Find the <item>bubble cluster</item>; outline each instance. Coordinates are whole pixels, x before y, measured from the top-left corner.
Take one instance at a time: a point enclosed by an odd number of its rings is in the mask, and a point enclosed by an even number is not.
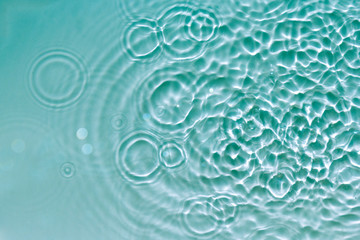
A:
[[[128,136],[118,145],[116,155],[116,162],[117,168],[122,176],[131,183],[138,184],[152,183],[160,176],[163,170],[162,165],[166,168],[174,168],[178,167],[184,163],[186,159],[186,156],[181,146],[175,143],[167,143],[162,146],[159,138],[154,134],[148,131],[137,131]]]
[[[138,79],[131,98],[132,106],[136,106],[138,121],[150,130],[158,133],[160,138],[183,138],[181,145],[167,142],[154,150],[159,156],[160,166],[171,168],[178,165],[185,155],[186,165],[178,181],[191,183],[196,180],[198,184],[185,190],[184,194],[192,191],[200,196],[189,199],[185,197],[181,221],[187,234],[197,238],[220,239],[291,239],[327,237],[327,229],[334,223],[341,224],[338,219],[353,211],[358,204],[354,187],[358,185],[358,128],[359,113],[357,60],[359,43],[357,35],[360,26],[356,13],[356,4],[333,2],[293,1],[286,3],[275,1],[255,1],[250,3],[230,0],[220,6],[213,1],[201,4],[180,3],[165,5],[154,22],[160,34],[161,61],[163,54],[167,56],[167,62],[149,68],[147,73]],[[216,207],[216,197],[200,197],[202,192],[234,191],[245,202]],[[243,212],[242,221],[233,222],[240,208]],[[342,211],[336,212],[333,205],[341,206]],[[333,229],[336,236],[340,236],[343,231]],[[225,205],[226,199],[219,198],[218,202]]]
[[[152,20],[143,19],[142,21],[136,22],[132,24],[126,29],[125,34],[124,43],[125,49],[127,49],[129,54],[133,59],[152,60],[157,57],[158,57],[162,50],[161,45],[161,33],[158,27],[156,22]]]
[[[235,196],[218,194],[217,195],[207,196],[200,196],[193,198],[187,199],[184,203],[184,207],[182,210],[182,220],[183,226],[189,234],[198,237],[204,237],[209,238],[213,236],[223,228],[229,227],[232,223],[237,215],[238,207]]]
[[[0,177],[12,177],[15,169],[23,168],[40,187],[52,176],[69,186],[76,181],[65,181],[81,173],[87,181],[78,181],[92,189],[86,197],[94,208],[85,215],[96,223],[98,232],[128,239],[358,239],[360,230],[358,225],[360,186],[360,98],[360,59],[360,6],[356,1],[298,0],[287,1],[269,0],[240,1],[236,0],[183,1],[134,1],[116,0],[121,14],[109,14],[101,24],[91,26],[88,30],[98,32],[96,50],[88,54],[87,65],[72,51],[57,49],[50,50],[38,56],[32,64],[27,79],[31,96],[42,105],[52,109],[75,105],[87,90],[88,94],[79,111],[53,111],[48,120],[54,128],[65,128],[73,121],[69,133],[63,140],[70,147],[66,150],[53,150],[64,154],[51,158],[47,157],[48,139],[40,147],[31,142],[34,130],[26,135],[20,134],[24,129],[20,123],[15,134],[8,134],[6,128],[0,128]],[[41,189],[33,194],[25,190],[21,196],[32,194],[29,206],[37,202],[36,194],[43,193]],[[38,160],[18,164],[29,155]],[[17,186],[1,186],[8,194]],[[67,154],[72,156],[78,153],[79,162],[67,158]],[[55,161],[55,171],[46,164]],[[59,120],[57,113],[63,114],[64,118]],[[20,189],[26,190],[27,182]]]
[[[202,54],[206,46],[216,35],[219,24],[218,20],[215,15],[215,14],[205,9],[198,9],[188,4],[181,5],[176,5],[166,9],[159,19],[159,26],[163,29],[164,43],[164,52],[173,59],[181,60],[196,58]]]
[[[156,19],[144,18],[130,25],[125,32],[124,37],[124,45],[132,59],[140,59],[144,61],[152,60],[160,55],[163,50],[171,59],[180,60],[186,60],[196,58],[202,54],[209,43],[216,38],[218,28],[220,24],[218,19],[212,10],[199,8],[187,3],[171,5],[168,9],[163,10]]]

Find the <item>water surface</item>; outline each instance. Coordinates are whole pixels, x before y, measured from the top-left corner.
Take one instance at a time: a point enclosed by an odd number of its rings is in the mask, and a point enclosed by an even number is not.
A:
[[[360,5],[357,1],[263,0],[240,1],[236,0],[152,0],[65,1],[61,0],[5,0],[0,3],[0,168],[0,239],[12,240],[23,239],[241,239],[360,239],[360,155]]]

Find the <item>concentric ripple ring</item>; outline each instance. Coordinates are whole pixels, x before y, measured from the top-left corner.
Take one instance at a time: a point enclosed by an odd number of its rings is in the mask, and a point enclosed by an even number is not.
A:
[[[74,53],[64,49],[51,49],[39,55],[31,65],[29,76],[29,87],[31,95],[34,99],[42,105],[49,108],[62,108],[73,104],[78,101],[84,92],[87,80],[87,73],[85,65],[81,59]]]
[[[127,137],[124,141],[122,141],[119,145],[117,149],[115,159],[117,168],[122,177],[123,177],[128,181],[132,183],[137,184],[151,183],[159,176],[160,172],[160,163],[158,157],[158,146],[159,144],[156,138],[152,133],[148,132],[137,132]]]

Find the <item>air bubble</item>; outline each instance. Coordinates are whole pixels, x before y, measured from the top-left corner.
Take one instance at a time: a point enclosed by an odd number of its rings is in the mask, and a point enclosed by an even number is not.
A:
[[[183,148],[179,145],[175,143],[168,143],[164,145],[163,145],[160,150],[160,158],[165,167],[170,168],[174,168],[178,167],[184,163],[186,159],[186,157]]]
[[[139,184],[150,183],[154,181],[159,175],[160,171],[159,166],[160,166],[158,156],[158,142],[157,138],[153,134],[146,132],[136,132],[124,139],[119,145],[116,154],[115,158],[116,164],[120,174],[127,180],[135,184]]]
[[[79,128],[76,133],[76,135],[79,140],[83,140],[87,138],[88,134],[88,132],[86,128]]]
[[[85,155],[90,155],[93,151],[93,146],[90,144],[84,144],[81,149],[82,153]]]
[[[65,163],[61,166],[60,171],[61,175],[65,178],[70,178],[74,176],[76,171],[75,166],[73,163],[69,162]]]

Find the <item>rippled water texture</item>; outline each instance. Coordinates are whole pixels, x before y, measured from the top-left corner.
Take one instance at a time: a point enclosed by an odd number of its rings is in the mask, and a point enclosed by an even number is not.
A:
[[[359,240],[360,234],[360,2],[355,0],[247,0],[183,0],[81,0],[77,1],[45,0],[1,0],[0,5],[0,177],[0,239],[9,240],[37,239],[136,240],[218,239]]]

